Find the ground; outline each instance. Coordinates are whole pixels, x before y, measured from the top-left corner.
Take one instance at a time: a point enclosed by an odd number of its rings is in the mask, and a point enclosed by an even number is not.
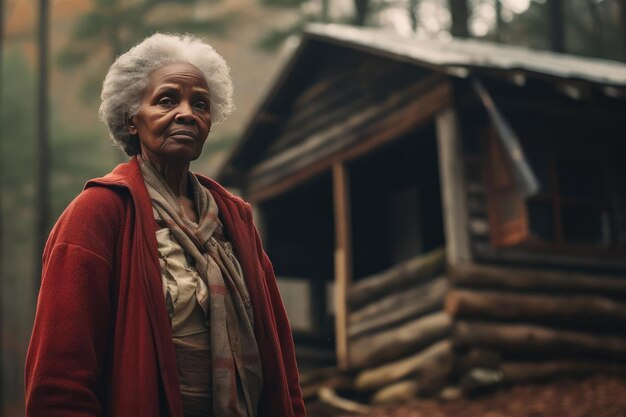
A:
[[[417,400],[412,403],[400,406],[374,407],[365,417],[545,417],[626,417],[626,378],[598,375],[582,379],[561,379],[545,383],[521,385],[468,399],[464,399],[447,402],[441,402],[433,400]],[[310,417],[349,416],[349,414],[334,413],[320,405],[311,406]]]

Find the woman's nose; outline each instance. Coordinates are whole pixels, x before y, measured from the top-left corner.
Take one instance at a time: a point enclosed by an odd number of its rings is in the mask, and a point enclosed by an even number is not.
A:
[[[195,122],[195,118],[192,107],[188,102],[182,101],[178,107],[178,112],[175,117],[175,121],[182,124],[189,124]]]

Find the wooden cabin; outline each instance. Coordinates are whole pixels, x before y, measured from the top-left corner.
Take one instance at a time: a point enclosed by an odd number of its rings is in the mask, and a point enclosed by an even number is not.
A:
[[[245,129],[245,133],[218,175],[224,185],[237,188],[255,206],[264,244],[272,260],[294,332],[298,356],[304,369],[327,364],[357,373],[351,384],[377,402],[394,395],[437,390],[452,380],[462,384],[522,381],[561,373],[594,371],[623,372],[626,365],[626,248],[626,68],[624,64],[530,50],[472,40],[441,42],[405,38],[379,30],[336,25],[312,25],[303,35],[298,49]]]

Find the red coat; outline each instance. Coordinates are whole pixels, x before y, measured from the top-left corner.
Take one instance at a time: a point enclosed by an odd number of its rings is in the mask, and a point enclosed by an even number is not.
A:
[[[66,209],[51,232],[44,254],[42,280],[34,326],[25,367],[27,417],[87,417],[100,416],[123,417],[183,417],[176,360],[169,321],[162,290],[152,208],[136,158],[122,164],[105,177],[89,181],[84,190]],[[255,332],[258,341],[264,376],[264,385],[258,417],[305,417],[305,412],[298,377],[291,331],[277,287],[271,263],[264,251],[253,223],[250,205],[207,178],[199,177],[200,182],[211,191],[219,207],[221,220],[240,261],[253,304]]]

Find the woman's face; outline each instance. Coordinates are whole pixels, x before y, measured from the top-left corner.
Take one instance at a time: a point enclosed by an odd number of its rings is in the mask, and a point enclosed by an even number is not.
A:
[[[152,159],[157,159],[161,162],[187,162],[197,159],[200,155],[211,126],[211,119],[209,103],[209,89],[203,74],[197,67],[187,63],[173,63],[162,66],[151,73],[137,112],[128,123],[130,134],[138,134],[142,155]]]

